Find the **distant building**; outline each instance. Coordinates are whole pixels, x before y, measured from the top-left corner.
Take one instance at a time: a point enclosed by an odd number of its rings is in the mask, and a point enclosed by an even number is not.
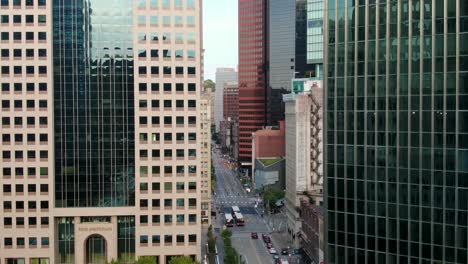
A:
[[[224,87],[223,96],[223,119],[226,120],[230,118],[237,121],[238,119],[239,104],[238,100],[239,94],[239,90],[238,83],[234,82],[227,82],[229,83],[225,83]]]
[[[221,149],[222,152],[229,155],[229,156],[235,160],[239,159],[238,158],[238,151],[237,153],[238,145],[238,138],[237,140],[238,134],[237,136],[238,130],[238,123],[234,120],[230,118],[227,119],[220,122],[220,128],[219,137],[220,141]]]
[[[322,117],[323,113],[322,104],[323,97],[321,85],[321,81],[305,79],[300,79],[293,82],[293,93],[282,96],[285,102],[286,112],[286,203],[286,210],[288,218],[288,231],[292,242],[295,247],[299,247],[298,235],[301,225],[298,208],[300,205],[300,199],[304,197],[311,197],[316,204],[321,204],[323,200],[322,193],[323,185],[322,172],[323,168],[322,163],[322,154],[323,150],[322,141]]]
[[[267,104],[266,108],[267,114],[267,122],[265,125],[271,126],[278,125],[279,120],[284,120],[284,104],[282,100],[282,95],[291,92],[291,80],[295,75],[295,46],[296,36],[295,27],[296,5],[296,0],[269,0],[268,7],[268,41],[267,45],[268,57],[268,82],[266,94],[267,98]]]
[[[263,128],[266,123],[266,98],[267,76],[267,44],[268,40],[267,35],[267,0],[239,0],[239,24],[238,28],[239,36],[239,136],[239,161],[241,166],[250,169],[252,164],[252,133]]]
[[[285,124],[284,120],[279,122],[279,127],[267,127],[252,134],[252,163],[253,181],[255,185],[257,181],[256,179],[257,161],[263,158],[272,159],[270,158],[278,159],[276,158],[282,159],[285,155]],[[262,186],[255,186],[255,188],[259,188]],[[279,185],[284,187],[284,184]]]
[[[260,190],[265,187],[272,186],[276,186],[284,191],[285,185],[285,159],[282,157],[271,157],[269,158],[258,158],[255,160],[254,181],[254,189]]]
[[[205,97],[208,101],[209,100],[210,114],[210,120],[211,126],[214,126],[215,123],[214,118],[214,112],[215,94],[213,88],[205,88],[204,92],[203,93],[204,99]]]
[[[201,167],[200,169],[201,173],[201,182],[200,186],[201,192],[201,221],[202,225],[207,226],[211,225],[211,129],[212,125],[211,120],[212,107],[213,99],[211,89],[208,89],[201,93],[200,108],[200,117],[201,115],[200,126],[201,133],[200,135],[201,155],[200,159]]]
[[[324,259],[324,208],[320,206],[310,203],[309,199],[306,198],[301,200],[300,207],[300,214],[301,230],[299,235],[300,239],[300,246],[304,251],[306,255],[304,259],[305,263],[320,264]]]
[[[214,116],[216,131],[219,132],[219,123],[223,120],[223,116],[224,106],[223,108],[224,100],[224,87],[226,83],[238,82],[238,74],[234,68],[217,68],[215,79],[216,77],[215,84],[215,91],[214,112]]]
[[[263,129],[257,131],[253,133],[252,140],[253,144],[252,156],[253,158],[272,157],[281,157],[285,156],[285,121],[280,121],[278,127],[267,127]]]

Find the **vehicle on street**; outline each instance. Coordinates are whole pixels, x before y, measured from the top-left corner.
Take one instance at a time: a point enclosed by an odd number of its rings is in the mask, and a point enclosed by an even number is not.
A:
[[[271,240],[269,236],[268,235],[262,234],[262,238],[265,243],[271,243]]]
[[[256,232],[252,232],[251,234],[251,238],[254,239],[258,239],[258,234]]]
[[[234,225],[234,220],[231,214],[226,213],[225,216],[225,225],[228,227],[233,227]]]
[[[270,254],[278,254],[275,248],[270,248],[269,251]]]
[[[280,264],[289,264],[289,262],[287,260],[283,259],[281,259],[280,262]]]
[[[232,206],[231,208],[231,212],[234,216],[234,213],[240,213],[240,210],[238,206]]]
[[[281,260],[278,258],[274,258],[274,260],[275,262],[273,263],[277,264],[281,264]],[[275,256],[277,256],[276,254]]]
[[[235,221],[237,226],[243,226],[245,225],[245,221],[243,215],[239,212],[235,212],[234,215]]]
[[[273,246],[271,243],[267,243],[266,246],[269,250],[270,249],[274,247]]]
[[[289,249],[288,248],[284,248],[281,250],[281,254],[284,255],[288,255],[289,253]]]

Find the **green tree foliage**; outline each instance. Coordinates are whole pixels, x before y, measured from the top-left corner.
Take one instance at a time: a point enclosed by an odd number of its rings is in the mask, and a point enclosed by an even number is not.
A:
[[[215,82],[214,82],[210,79],[208,79],[204,81],[204,88],[211,88],[214,92],[215,90]]]
[[[136,264],[157,264],[156,258],[152,256],[140,256],[135,263]]]
[[[231,239],[232,233],[229,229],[225,229],[221,234],[221,235],[224,239],[225,255],[224,263],[227,264],[245,264],[245,261],[243,261],[240,255],[232,245]]]
[[[113,259],[109,262],[105,262],[108,264],[122,264],[122,261],[119,260],[115,260]]]
[[[207,238],[208,236],[208,242],[207,240],[208,246],[208,250],[207,255],[208,263],[213,264],[217,263],[216,262],[216,240],[213,234],[213,228],[211,224],[208,229]]]
[[[264,192],[263,197],[265,203],[268,203],[269,208],[274,208],[275,206],[276,201],[285,197],[285,192],[279,188],[275,186],[271,186],[271,187],[266,188]]]
[[[215,254],[216,252],[215,245],[216,247],[216,241],[213,235],[213,229],[211,225],[210,226],[208,229],[207,238],[208,236],[208,254]]]
[[[213,159],[211,159],[211,190],[214,191],[216,186],[216,176],[215,169],[213,163]]]
[[[224,229],[221,234],[222,237],[226,239],[226,238],[230,238],[232,235],[232,231],[228,229]]]
[[[220,143],[219,134],[218,132],[215,132],[211,134],[211,139],[217,143],[215,144],[219,144]]]
[[[170,260],[169,264],[198,264],[200,263],[191,259],[193,258],[186,256],[176,256],[178,257],[174,257]]]

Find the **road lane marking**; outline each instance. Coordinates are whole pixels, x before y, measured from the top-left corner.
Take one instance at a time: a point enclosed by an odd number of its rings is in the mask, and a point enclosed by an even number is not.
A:
[[[253,240],[254,239],[250,239],[250,243],[252,247],[254,250],[253,250],[255,254],[256,258],[258,262],[256,263],[262,263],[262,261],[261,261],[257,251],[257,247],[254,245]]]

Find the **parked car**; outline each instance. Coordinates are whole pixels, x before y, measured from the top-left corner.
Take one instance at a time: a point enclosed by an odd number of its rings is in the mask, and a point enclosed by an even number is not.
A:
[[[252,232],[251,234],[251,238],[254,239],[258,239],[258,236],[257,232]]]
[[[281,254],[284,255],[288,255],[289,253],[289,249],[288,248],[284,248],[281,250]]]
[[[275,248],[274,249],[273,247],[269,249],[269,253],[272,254],[278,254],[278,253]]]
[[[274,247],[273,246],[271,243],[267,243],[266,246],[269,250],[270,249]]]
[[[262,238],[265,243],[271,243],[271,240],[269,236],[268,235],[262,234]]]

